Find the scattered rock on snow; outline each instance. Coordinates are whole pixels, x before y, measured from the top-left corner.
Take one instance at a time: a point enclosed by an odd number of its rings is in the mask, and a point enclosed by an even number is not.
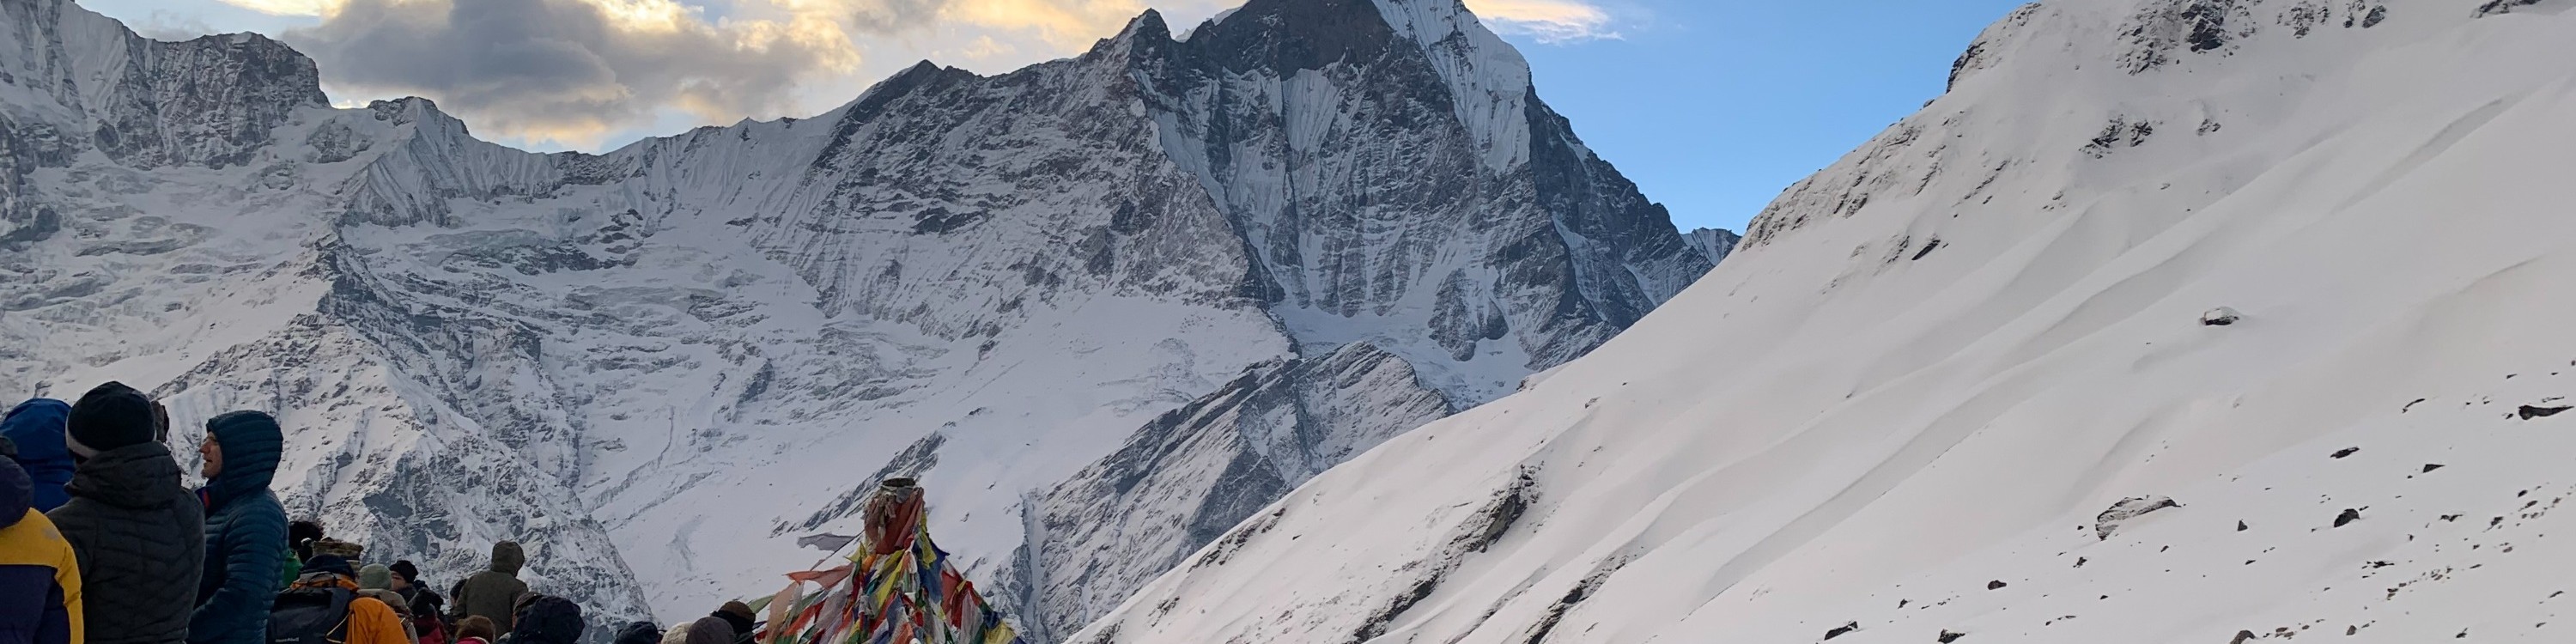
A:
[[[2182,506],[2168,497],[2157,496],[2127,498],[2117,502],[2097,516],[2094,528],[2097,539],[2106,540],[2124,523],[2135,518],[2162,509]]]
[[[1824,634],[1824,639],[1828,640],[1856,631],[1860,629],[1856,621],[1848,622],[1842,626],[1831,629]]]
[[[1987,590],[1994,590],[2001,589],[2007,586],[2007,584],[1999,580],[1992,580],[1987,586]]]
[[[2242,630],[2232,639],[2230,644],[2244,644],[2252,640],[2256,637],[2254,633],[2249,630]]]
[[[2422,466],[2422,473],[2428,473],[2442,468],[2447,466],[2441,464],[2426,464]]]
[[[2348,508],[2342,511],[2333,523],[2333,527],[2340,528],[2362,517],[2359,510]]]
[[[1949,644],[1959,639],[1965,635],[1964,633],[1953,632],[1945,629],[1938,634],[1937,641],[1941,644]]]
[[[2345,458],[2359,451],[2359,447],[2350,447],[2334,452],[2330,457],[2337,459]]]
[[[2237,524],[2236,530],[2240,532],[2248,530],[2249,526],[2244,521],[2240,520]]]
[[[2551,406],[2545,407],[2530,405],[2524,405],[2519,407],[2518,414],[2521,420],[2527,420],[2538,417],[2550,417],[2569,410],[2570,406]]]
[[[2200,322],[2206,326],[2228,326],[2242,320],[2243,314],[2229,307],[2222,306],[2205,312]]]

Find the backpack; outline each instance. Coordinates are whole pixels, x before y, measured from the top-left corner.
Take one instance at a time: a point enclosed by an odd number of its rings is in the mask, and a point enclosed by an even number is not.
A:
[[[270,614],[267,644],[339,644],[346,641],[350,605],[356,596],[354,592],[340,588],[306,588],[288,590],[276,596]]]
[[[445,624],[434,614],[421,614],[413,618],[416,632],[420,639],[421,644],[446,644],[449,639]]]

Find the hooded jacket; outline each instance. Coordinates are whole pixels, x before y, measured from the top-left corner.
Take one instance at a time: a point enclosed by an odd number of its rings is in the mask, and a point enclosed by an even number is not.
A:
[[[732,630],[734,642],[750,642],[756,628],[753,611],[746,605],[738,601],[729,601],[709,616],[724,621]]]
[[[699,619],[688,626],[685,644],[732,644],[739,634],[730,621],[713,615]]]
[[[337,588],[353,592],[356,596],[348,604],[349,613],[344,644],[407,644],[411,642],[398,613],[378,596],[359,589],[357,584],[348,577],[332,572],[313,572],[298,580],[291,588]]]
[[[67,499],[64,487],[74,476],[75,463],[66,441],[70,405],[59,400],[38,398],[20,403],[0,417],[0,436],[9,439],[18,449],[16,460],[32,480],[33,506],[39,512],[49,512],[65,503]]]
[[[536,596],[520,608],[514,620],[519,628],[502,638],[502,644],[579,644],[584,626],[582,614],[578,605],[565,598],[550,596]]]
[[[499,634],[507,635],[515,631],[515,602],[529,587],[516,577],[526,560],[520,544],[504,540],[493,547],[490,568],[465,579],[455,588],[450,599],[455,618],[459,620],[469,616],[481,616],[493,621]]]
[[[261,412],[236,411],[208,420],[208,435],[219,444],[223,467],[201,492],[208,513],[205,523],[205,556],[188,641],[192,644],[264,644],[271,603],[279,589],[279,572],[284,560],[287,518],[280,502],[269,488],[283,450],[283,434],[273,417]]]
[[[664,634],[657,625],[649,621],[635,621],[619,627],[611,644],[659,644]]]
[[[197,498],[180,484],[180,469],[167,447],[156,442],[109,449],[82,463],[67,488],[72,501],[48,514],[78,555],[85,593],[89,644],[178,644],[186,639],[205,554],[204,511]]]
[[[21,467],[0,458],[0,642],[27,642],[33,644],[84,644],[84,622],[79,574],[71,548],[45,516],[32,510],[32,483]]]

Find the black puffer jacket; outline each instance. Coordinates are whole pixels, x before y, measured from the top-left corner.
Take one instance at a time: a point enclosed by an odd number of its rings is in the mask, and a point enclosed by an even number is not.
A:
[[[156,442],[105,450],[79,466],[67,489],[71,501],[47,515],[76,551],[83,581],[87,628],[86,641],[92,644],[176,644],[186,639],[204,557],[203,507],[180,482],[180,470],[167,447]]]
[[[518,609],[515,616],[516,628],[502,640],[503,644],[579,644],[584,627],[582,612],[578,605],[568,599],[554,596],[535,596]]]

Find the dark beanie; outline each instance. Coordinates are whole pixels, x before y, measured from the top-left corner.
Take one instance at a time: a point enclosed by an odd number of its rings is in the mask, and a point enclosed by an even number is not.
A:
[[[101,452],[155,441],[156,424],[152,401],[142,393],[118,382],[111,381],[96,387],[81,397],[73,406],[68,419],[68,447],[77,455],[87,459]]]
[[[356,574],[346,558],[336,555],[325,554],[316,556],[303,563],[302,569],[306,572],[327,572],[355,579]]]
[[[417,568],[413,563],[407,560],[398,560],[389,566],[390,571],[399,575],[408,582],[416,583],[420,581]]]

